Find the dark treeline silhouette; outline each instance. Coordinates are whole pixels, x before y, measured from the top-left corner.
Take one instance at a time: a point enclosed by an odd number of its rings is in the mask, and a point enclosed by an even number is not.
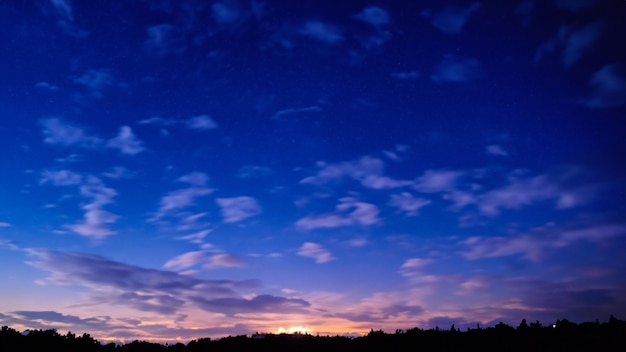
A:
[[[427,330],[416,328],[388,333],[373,330],[363,337],[329,336],[315,336],[307,334],[262,334],[231,336],[215,340],[204,338],[190,341],[187,345],[180,343],[164,345],[145,341],[134,341],[126,344],[118,345],[111,343],[103,345],[86,333],[79,337],[69,332],[65,335],[60,334],[55,330],[31,330],[25,334],[5,326],[0,329],[0,352],[42,351],[85,352],[229,352],[249,351],[270,352],[292,351],[315,352],[321,351],[328,352],[340,351],[344,352],[391,351],[456,351],[460,350],[485,351],[626,351],[626,322],[611,316],[608,322],[589,322],[576,324],[564,319],[550,325],[545,326],[538,322],[528,324],[525,319],[516,328],[502,323],[486,328],[476,327],[462,332],[453,325],[447,329],[438,328]]]

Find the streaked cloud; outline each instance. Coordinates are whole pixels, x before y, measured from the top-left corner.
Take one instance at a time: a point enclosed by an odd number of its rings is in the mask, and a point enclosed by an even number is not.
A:
[[[328,250],[319,244],[311,242],[304,242],[298,250],[297,254],[301,256],[312,258],[314,259],[316,263],[321,264],[329,262],[335,259]]]
[[[363,187],[374,189],[388,189],[402,187],[411,185],[414,182],[406,180],[397,180],[383,175],[384,167],[384,162],[380,159],[368,156],[365,156],[357,160],[332,164],[322,162],[318,162],[319,170],[316,175],[307,177],[301,180],[300,183],[305,184],[322,185],[334,181],[339,181],[344,178],[350,178],[360,182]]]
[[[489,145],[485,147],[485,152],[490,155],[497,156],[509,156],[509,152],[505,150],[502,146],[498,145]]]
[[[307,216],[298,220],[295,225],[300,229],[309,230],[324,228],[333,228],[349,226],[369,226],[380,223],[382,220],[378,217],[379,213],[378,209],[374,204],[362,202],[350,197],[344,197],[339,200],[339,204],[335,208],[336,212],[327,214]]]
[[[600,243],[606,244],[615,239],[626,235],[626,226],[619,224],[611,224],[574,228],[560,228],[549,224],[546,226],[537,228],[527,233],[509,236],[483,236],[471,237],[460,242],[461,247],[466,247],[461,254],[468,259],[475,260],[479,259],[500,257],[516,255],[520,255],[529,260],[535,262],[541,261],[548,250],[558,250],[581,242]]]
[[[165,127],[174,126],[183,126],[189,129],[200,131],[206,131],[218,128],[217,123],[208,115],[204,114],[185,119],[171,119],[158,117],[154,117],[138,121],[138,123],[143,124],[153,125]]]
[[[449,191],[453,190],[456,186],[458,181],[465,173],[462,171],[438,170],[426,170],[415,182],[414,188],[420,192],[427,193],[433,193]]]
[[[440,83],[445,83],[449,82],[460,83],[474,81],[482,76],[482,68],[480,63],[477,59],[470,57],[464,57],[448,54],[444,56],[443,61],[434,67],[433,72],[430,77],[433,82]]]
[[[340,31],[334,26],[330,24],[320,21],[314,20],[308,20],[300,30],[300,34],[328,44],[336,44],[342,41],[344,38]]]
[[[390,21],[390,17],[387,11],[382,8],[375,6],[370,6],[364,8],[361,12],[353,17],[357,19],[365,22],[375,27],[379,27],[387,25]]]
[[[131,128],[127,126],[121,126],[118,135],[107,142],[107,147],[115,149],[118,149],[121,153],[131,155],[135,155],[145,150],[145,147],[143,146],[143,142],[138,139],[133,133]]]
[[[90,135],[83,128],[58,118],[48,118],[40,120],[44,137],[44,142],[49,144],[56,145],[67,146],[76,145],[88,148],[94,148],[100,145],[102,141],[100,138]]]
[[[626,105],[626,75],[622,66],[615,64],[610,64],[604,66],[593,74],[589,82],[591,88],[591,92],[588,97],[582,100],[582,103],[589,108],[603,108],[601,109],[617,108]]]
[[[217,198],[216,203],[220,206],[222,215],[225,223],[234,223],[259,215],[262,211],[261,207],[253,197],[241,196],[240,197],[226,198]]]
[[[390,199],[389,204],[404,213],[408,216],[417,216],[421,208],[431,203],[432,202],[428,200],[423,198],[418,198],[408,192],[401,192],[403,193],[391,195]]]
[[[436,28],[446,33],[454,34],[458,34],[462,32],[463,28],[470,18],[472,14],[480,8],[480,3],[476,2],[465,8],[450,6],[438,11],[434,11],[432,15],[432,25]]]

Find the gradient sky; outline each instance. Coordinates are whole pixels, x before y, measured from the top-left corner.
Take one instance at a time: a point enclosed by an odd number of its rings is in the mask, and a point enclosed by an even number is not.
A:
[[[325,334],[363,334],[371,329],[444,328],[503,322],[516,326],[522,318],[549,323],[564,317],[577,322],[626,316],[626,53],[624,47],[626,0],[588,0],[459,2],[423,1],[272,1],[250,0],[186,1],[40,1],[1,1],[0,90],[0,325],[88,333],[101,340],[153,339],[157,341],[296,330]]]

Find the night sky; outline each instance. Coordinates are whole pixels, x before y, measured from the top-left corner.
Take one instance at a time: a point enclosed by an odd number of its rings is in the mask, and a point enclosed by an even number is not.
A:
[[[151,340],[160,342],[263,332],[299,332],[358,335],[374,330],[489,325],[502,321],[517,327],[522,318],[549,324],[562,317],[577,322],[626,317],[626,7],[623,0],[489,1],[297,1],[223,0],[97,1],[0,1],[0,175],[0,324],[15,328],[86,332],[103,341]]]

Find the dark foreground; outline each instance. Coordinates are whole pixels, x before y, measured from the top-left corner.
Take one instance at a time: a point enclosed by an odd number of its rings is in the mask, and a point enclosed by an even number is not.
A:
[[[494,327],[469,329],[462,332],[453,326],[446,330],[439,329],[423,330],[416,328],[389,334],[379,331],[372,331],[365,336],[356,338],[337,336],[316,336],[305,334],[286,335],[262,334],[236,336],[213,340],[206,338],[191,341],[187,345],[181,344],[164,345],[142,341],[135,341],[123,345],[109,344],[103,345],[88,334],[77,336],[69,332],[65,335],[60,334],[55,330],[32,330],[27,335],[5,326],[0,331],[0,352],[30,351],[97,352],[115,351],[160,352],[209,351],[220,352],[259,351],[276,352],[283,351],[322,352],[343,351],[457,351],[461,350],[474,351],[626,351],[626,321],[617,319],[612,316],[607,323],[594,322],[575,324],[565,320],[557,321],[555,325],[543,326],[538,322],[527,324],[525,320],[516,328],[500,323]]]

